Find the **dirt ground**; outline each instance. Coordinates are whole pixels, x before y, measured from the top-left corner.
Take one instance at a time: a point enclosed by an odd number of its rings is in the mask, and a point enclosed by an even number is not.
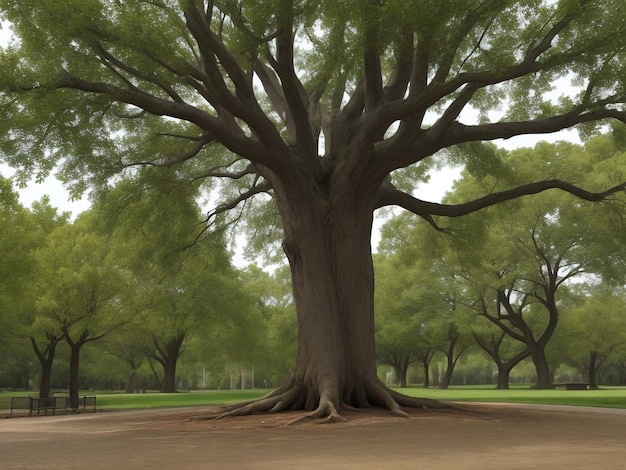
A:
[[[320,424],[310,421],[295,425],[286,425],[300,414],[261,415],[225,419],[218,421],[188,420],[191,416],[205,415],[209,408],[191,408],[0,419],[0,469],[266,469],[493,469],[574,469],[579,468],[622,469],[626,467],[626,410],[610,410],[594,408],[479,404],[444,411],[415,410],[410,419],[393,417],[381,410],[347,414],[346,423]]]

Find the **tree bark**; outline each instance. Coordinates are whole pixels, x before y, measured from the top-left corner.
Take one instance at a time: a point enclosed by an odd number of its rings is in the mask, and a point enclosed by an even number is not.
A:
[[[589,380],[589,388],[592,390],[598,390],[597,358],[598,354],[597,351],[590,351],[589,364],[588,370]]]
[[[79,397],[79,370],[80,352],[83,346],[88,342],[98,339],[100,337],[92,337],[90,340],[90,330],[84,329],[77,341],[72,340],[70,334],[66,330],[65,339],[70,348],[70,360],[69,383],[69,389],[70,405],[73,410],[76,411],[80,408]]]
[[[367,407],[377,400],[370,395],[378,386],[375,364],[373,292],[374,281],[370,242],[371,228],[371,215],[365,214],[359,217],[346,211],[330,211],[326,214],[316,214],[320,208],[314,207],[306,221],[303,213],[296,219],[287,218],[285,250],[290,262],[300,333],[298,351],[293,380],[304,385],[306,392],[304,410],[315,410],[318,404],[332,415],[341,404],[357,407]]]
[[[407,386],[407,378],[408,364],[403,364],[394,367],[395,372],[397,376],[397,383],[400,388],[406,388]]]
[[[132,368],[128,375],[126,386],[126,390],[125,390],[127,394],[132,394],[135,388],[135,384],[136,370]]]
[[[429,366],[431,364],[428,362],[423,362],[423,369],[424,377],[423,384],[423,388],[429,388],[430,386]]]
[[[186,337],[186,333],[181,333],[176,336],[169,339],[163,348],[160,346],[155,338],[152,339],[156,348],[156,352],[148,353],[148,355],[158,362],[162,366],[164,374],[163,379],[160,385],[160,393],[177,393],[176,380],[176,374],[177,364],[183,342]]]
[[[425,350],[418,350],[416,355],[421,364],[422,364],[424,377],[423,384],[423,388],[429,388],[431,384],[430,377],[430,364],[434,356],[434,351],[427,349]],[[438,385],[438,375],[436,381]],[[436,375],[437,370],[434,374]]]
[[[451,382],[452,377],[456,363],[462,352],[455,358],[454,354],[454,350],[458,337],[452,339],[450,343],[447,351],[443,351],[446,357],[446,369],[440,382],[438,386],[439,389],[448,389]]]
[[[406,415],[400,406],[443,406],[432,400],[424,400],[406,397],[387,388],[377,377],[374,326],[374,275],[370,241],[373,216],[373,204],[368,204],[366,195],[351,193],[349,185],[337,184],[341,191],[334,192],[318,188],[296,194],[278,191],[275,195],[282,218],[285,235],[283,247],[289,261],[298,320],[299,337],[296,364],[286,383],[262,400],[246,405],[236,405],[228,414],[246,414],[256,411],[278,412],[287,409],[301,409],[311,412],[305,417],[324,418],[328,421],[344,420],[340,411],[354,408],[385,407],[395,414]],[[305,188],[307,182],[303,182],[298,188]]]
[[[533,341],[528,341],[527,344],[529,348],[530,355],[534,365],[537,377],[536,388],[539,389],[554,389],[553,378],[545,351],[545,347],[542,346]]]
[[[56,347],[60,339],[50,335],[48,335],[48,343],[45,350],[41,351],[35,339],[31,337],[31,343],[41,366],[41,374],[39,388],[39,398],[44,399],[49,398],[51,386],[51,381],[52,367],[55,357]]]
[[[69,391],[70,405],[73,410],[76,411],[80,408],[79,397],[79,362],[80,350],[83,344],[79,343],[70,343],[70,363],[69,386]]]
[[[176,361],[167,360],[163,363],[164,375],[160,391],[162,393],[177,393],[176,380]]]

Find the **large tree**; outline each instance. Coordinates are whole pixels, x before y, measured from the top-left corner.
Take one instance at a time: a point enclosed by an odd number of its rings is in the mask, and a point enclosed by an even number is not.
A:
[[[1,134],[5,160],[31,173],[43,173],[61,162],[63,178],[77,180],[76,191],[90,184],[101,188],[112,174],[138,165],[169,166],[193,179],[221,179],[232,184],[209,216],[223,213],[264,192],[272,195],[284,232],[283,247],[290,264],[300,333],[296,363],[289,380],[268,397],[232,413],[307,409],[312,417],[340,418],[342,409],[380,405],[402,415],[401,406],[425,405],[425,401],[405,397],[386,388],[375,375],[373,275],[370,240],[374,210],[394,204],[434,222],[436,216],[460,216],[508,199],[556,188],[596,201],[624,188],[623,182],[611,188],[602,185],[587,191],[561,180],[515,181],[511,188],[453,206],[420,201],[411,194],[412,184],[431,168],[439,151],[459,144],[556,131],[609,118],[625,121],[626,5],[622,0],[444,0],[440,2],[247,0],[116,1],[98,0],[1,0],[0,14],[12,24],[16,39],[2,54]],[[571,96],[551,100],[549,94],[558,79],[572,79],[577,87]],[[484,155],[474,151],[468,162],[483,166]]]

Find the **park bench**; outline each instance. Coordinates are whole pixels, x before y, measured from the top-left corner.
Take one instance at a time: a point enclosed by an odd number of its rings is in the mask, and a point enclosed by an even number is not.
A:
[[[35,411],[39,415],[42,411],[47,415],[50,411],[53,415],[57,410],[57,401],[53,398],[38,398],[29,396],[27,397],[11,397],[11,415],[13,415],[16,411],[21,410],[27,411],[30,417]]]
[[[63,412],[72,411],[70,404],[69,397],[65,396],[52,396],[48,398],[38,398],[29,396],[27,397],[11,397],[11,416],[18,410],[26,410],[31,417],[35,411],[39,415],[43,412],[47,415],[50,411],[53,415],[59,412]],[[75,411],[91,412],[96,412],[96,396],[83,396],[79,398],[79,408]]]
[[[564,388],[567,390],[587,390],[589,386],[589,383],[579,382],[568,382],[566,383],[554,384],[552,385],[556,388]]]

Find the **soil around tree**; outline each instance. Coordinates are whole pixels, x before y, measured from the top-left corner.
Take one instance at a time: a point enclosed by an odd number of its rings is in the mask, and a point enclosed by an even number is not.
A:
[[[575,407],[477,404],[463,405],[448,410],[409,410],[410,418],[395,417],[385,410],[372,410],[346,413],[347,422],[330,424],[307,421],[297,425],[287,425],[303,413],[285,413],[225,418],[217,421],[192,419],[214,413],[215,409],[204,407],[96,413],[74,415],[13,418],[0,421],[0,452],[2,469],[194,469],[198,468],[255,469],[487,469],[494,468],[523,469],[536,468],[565,469],[587,468],[622,469],[626,460],[626,410]]]

